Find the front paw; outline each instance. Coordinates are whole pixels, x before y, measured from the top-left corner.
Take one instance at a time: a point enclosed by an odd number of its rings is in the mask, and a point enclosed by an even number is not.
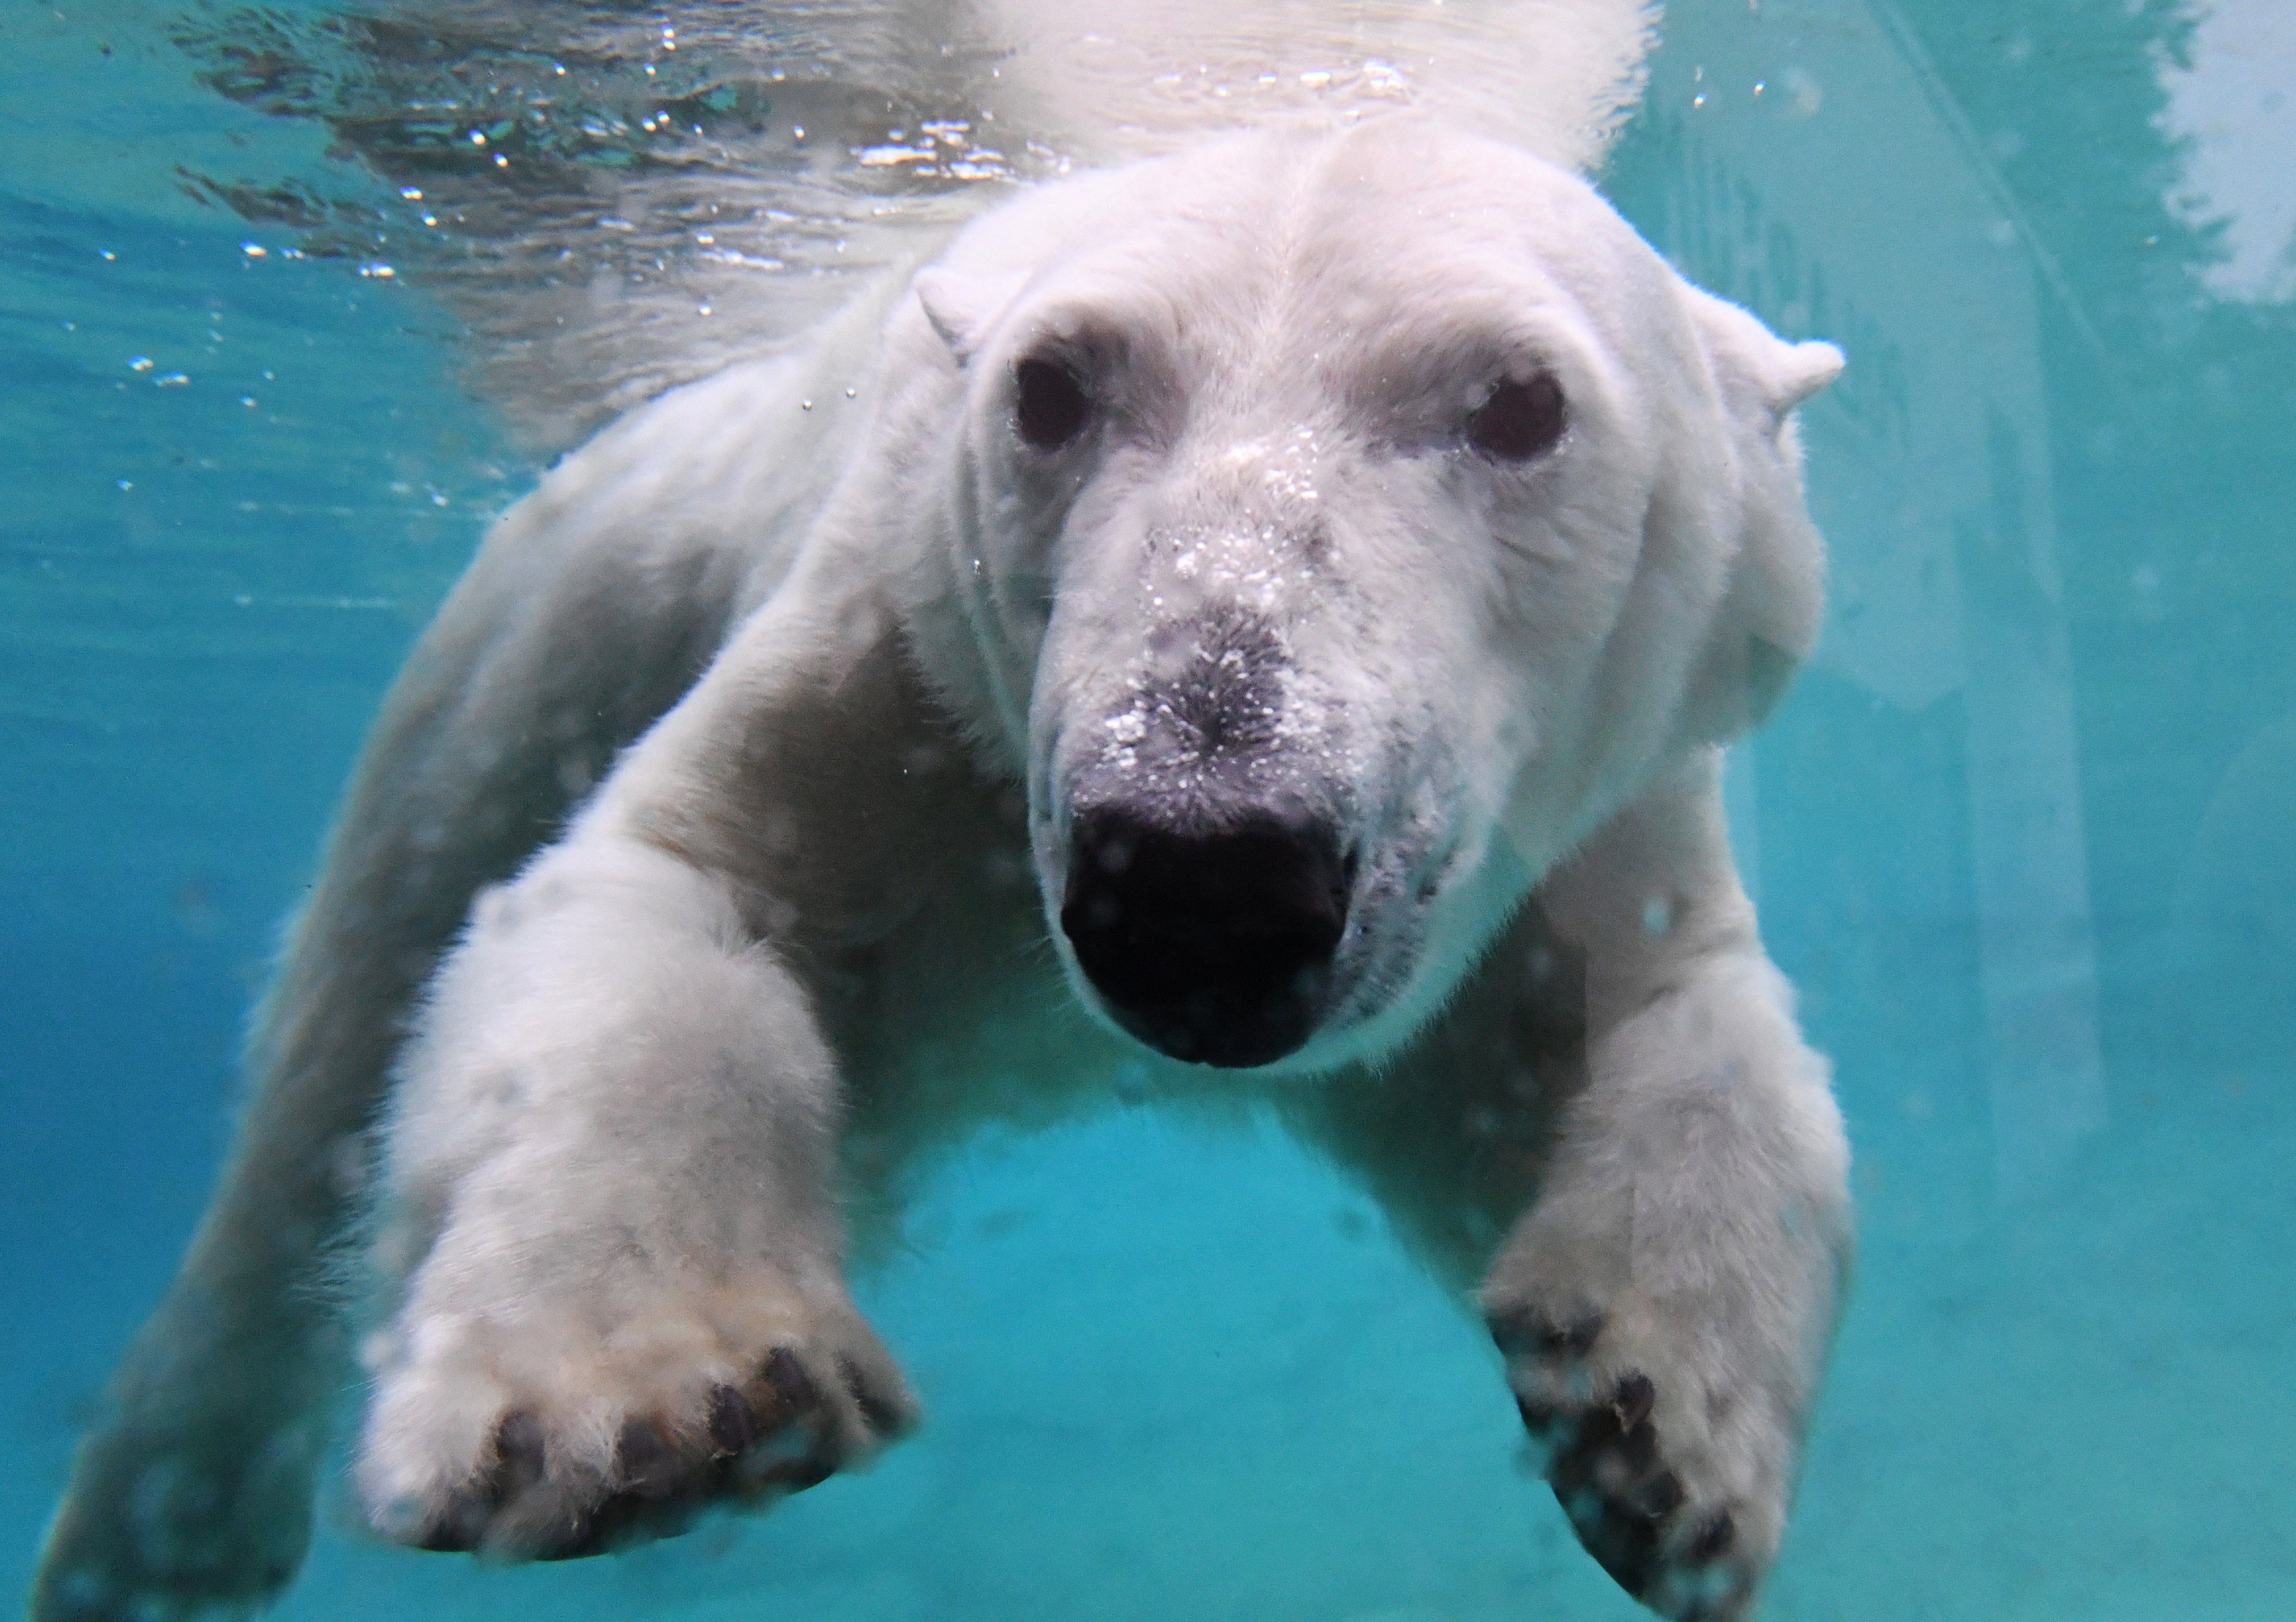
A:
[[[1484,1304],[1525,1428],[1546,1455],[1546,1476],[1583,1545],[1623,1588],[1660,1615],[1683,1622],[1733,1622],[1747,1615],[1779,1548],[1804,1432],[1833,1323],[1838,1274],[1836,1257],[1805,1235],[1743,1253],[1714,1239],[1667,1266],[1587,1266],[1591,1257],[1623,1260],[1631,1246],[1595,1244],[1570,1248],[1535,1232],[1509,1250],[1485,1290]]]
[[[308,1542],[310,1493],[321,1441],[316,1423],[293,1423],[270,1432],[259,1413],[234,1412],[217,1414],[118,1414],[82,1443],[72,1482],[49,1532],[27,1612],[31,1622],[127,1622],[148,1617],[244,1616],[275,1599],[291,1579]]]
[[[578,1557],[682,1531],[712,1503],[758,1507],[860,1462],[915,1422],[916,1410],[897,1366],[833,1279],[800,1283],[767,1268],[709,1287],[610,1290],[611,1299],[539,1305],[509,1297],[476,1314],[422,1310],[419,1294],[371,1354],[378,1376],[357,1468],[370,1521],[393,1540],[427,1549],[478,1551],[512,1560]]]
[[[1765,1462],[1777,1453],[1775,1438],[1737,1438],[1736,1457],[1715,1432],[1733,1405],[1648,1348],[1602,1347],[1610,1327],[1597,1312],[1557,1323],[1537,1308],[1495,1309],[1491,1331],[1509,1361],[1509,1377],[1526,1429],[1546,1454],[1546,1475],[1581,1543],[1620,1586],[1660,1615],[1686,1622],[1723,1622],[1743,1615],[1776,1547],[1784,1511],[1784,1485]]]

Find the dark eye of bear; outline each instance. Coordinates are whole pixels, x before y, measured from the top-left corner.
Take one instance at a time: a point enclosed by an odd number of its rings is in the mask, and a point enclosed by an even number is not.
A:
[[[1015,425],[1021,438],[1034,448],[1046,451],[1057,450],[1073,441],[1086,425],[1092,405],[1080,382],[1066,366],[1054,361],[1033,358],[1021,361],[1015,370]]]
[[[1542,373],[1527,381],[1505,380],[1467,420],[1467,439],[1478,451],[1495,460],[1512,463],[1525,462],[1551,449],[1563,434],[1566,418],[1563,393],[1552,375]]]

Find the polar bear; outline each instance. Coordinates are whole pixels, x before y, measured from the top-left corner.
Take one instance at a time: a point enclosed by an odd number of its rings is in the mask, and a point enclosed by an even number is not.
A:
[[[277,1592],[299,1561],[340,1335],[293,1271],[355,1194],[376,1300],[353,1479],[372,1525],[403,1544],[513,1558],[576,1556],[675,1531],[711,1504],[761,1505],[857,1463],[917,1421],[917,1398],[846,1291],[840,1188],[889,1205],[918,1159],[985,1120],[1086,1106],[1104,1055],[1145,1057],[1161,1094],[1256,1097],[1374,1192],[1436,1274],[1477,1298],[1556,1494],[1584,1544],[1628,1592],[1671,1618],[1742,1617],[1775,1552],[1851,1250],[1841,1121],[1734,872],[1718,801],[1718,748],[1765,713],[1816,633],[1822,551],[1803,504],[1792,412],[1841,362],[1684,283],[1580,178],[1519,151],[1404,111],[1333,130],[1259,129],[1019,194],[844,315],[808,351],[671,392],[569,458],[496,528],[391,695],[264,1024],[268,1085],[176,1288],[127,1361],[53,1527],[32,1610],[40,1622],[249,1603]],[[380,1123],[347,1077],[396,1065]],[[1069,1094],[1011,1083],[1067,1068]]]

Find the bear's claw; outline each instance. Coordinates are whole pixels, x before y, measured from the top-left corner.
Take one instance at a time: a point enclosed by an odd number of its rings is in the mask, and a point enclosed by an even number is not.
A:
[[[374,1514],[379,1530],[414,1547],[518,1560],[562,1560],[602,1553],[683,1532],[710,1505],[761,1509],[860,1461],[914,1424],[914,1408],[889,1361],[829,1348],[783,1345],[758,1359],[747,1379],[701,1384],[689,1401],[664,1392],[647,1408],[609,1422],[610,1449],[596,1441],[594,1410],[585,1416],[574,1392],[537,1390],[495,1420],[474,1462],[459,1471],[439,1470],[430,1488],[384,1497]]]
[[[1518,1408],[1527,1430],[1546,1451],[1546,1477],[1583,1546],[1624,1590],[1671,1622],[1734,1622],[1748,1612],[1766,1562],[1739,1544],[1737,1518],[1729,1504],[1701,1501],[1673,1465],[1655,1417],[1661,1397],[1656,1381],[1637,1367],[1603,1380],[1590,1360],[1605,1327],[1602,1314],[1580,1314],[1559,1323],[1527,1308],[1491,1315],[1493,1338],[1508,1357]]]

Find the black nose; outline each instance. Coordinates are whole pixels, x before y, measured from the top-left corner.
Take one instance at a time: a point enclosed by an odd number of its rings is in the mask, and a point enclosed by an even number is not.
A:
[[[1315,1027],[1346,915],[1349,876],[1335,833],[1326,825],[1259,816],[1224,827],[1182,831],[1121,807],[1099,807],[1079,814],[1071,836],[1068,885],[1060,921],[1084,971],[1125,1029],[1168,1054],[1196,1062],[1234,1069],[1268,1063],[1300,1047]]]

